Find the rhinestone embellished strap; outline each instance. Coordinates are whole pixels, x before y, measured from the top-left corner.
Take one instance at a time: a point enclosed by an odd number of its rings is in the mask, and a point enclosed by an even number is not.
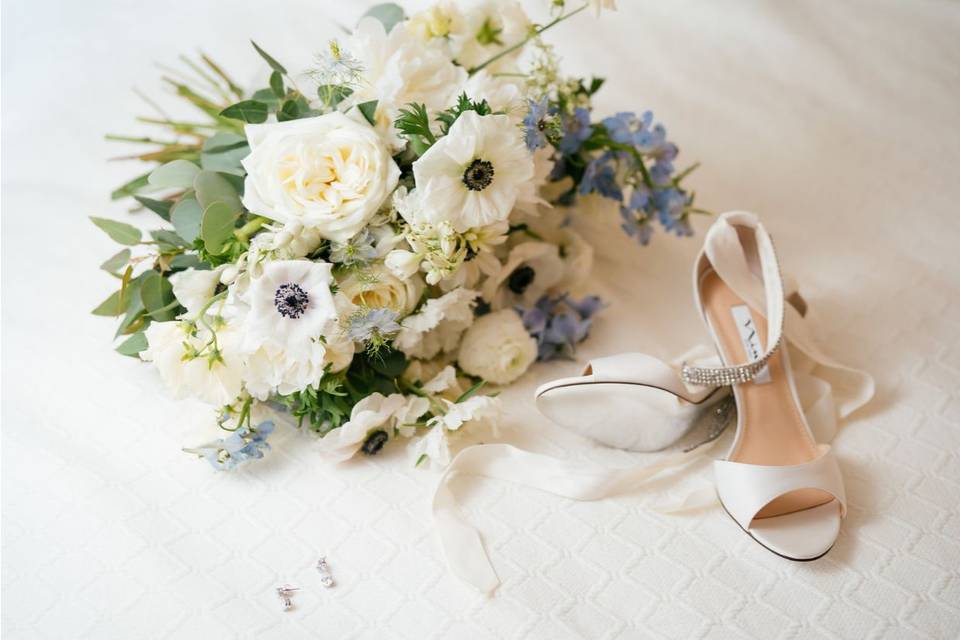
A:
[[[729,367],[713,368],[695,367],[684,364],[681,369],[681,379],[687,384],[705,386],[727,386],[749,382],[766,366],[768,361],[779,346],[779,339],[771,349],[758,360],[748,363]]]

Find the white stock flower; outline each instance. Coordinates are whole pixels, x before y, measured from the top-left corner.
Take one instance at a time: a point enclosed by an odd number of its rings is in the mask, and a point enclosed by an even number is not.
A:
[[[538,241],[528,241],[513,247],[505,263],[501,265],[496,275],[489,278],[484,282],[482,290],[484,299],[496,310],[520,304],[528,307],[563,281],[565,269],[564,262],[560,257],[557,245],[551,243]]]
[[[363,228],[396,186],[400,171],[377,134],[370,126],[335,112],[320,116],[283,122],[247,125],[245,129],[251,152],[241,163],[247,172],[243,202],[250,211],[280,222],[297,222],[320,233],[323,237],[340,242],[346,241]]]
[[[196,318],[201,310],[214,295],[216,288],[220,281],[221,275],[228,265],[222,265],[216,269],[200,270],[192,268],[173,274],[169,278],[174,295],[180,304],[186,308],[187,312],[184,317]]]
[[[212,361],[204,355],[189,357],[203,350],[212,338],[210,332],[202,328],[192,331],[189,323],[172,321],[168,322],[152,322],[145,332],[149,348],[139,353],[142,360],[152,362],[157,369],[163,381],[176,399],[191,397],[219,407],[233,402],[242,390],[242,363],[238,351],[238,337],[235,330],[229,327],[220,328],[216,334],[220,360]]]
[[[528,37],[532,23],[520,3],[515,0],[478,0],[466,11],[467,29],[468,34],[464,41],[457,59],[460,64],[469,69],[479,66],[506,49],[523,41]],[[492,72],[514,71],[516,59],[522,54],[522,48],[502,57],[487,67]]]
[[[470,289],[456,289],[438,298],[429,299],[418,313],[406,317],[401,324],[401,330],[394,339],[394,346],[410,357],[424,359],[432,358],[441,352],[454,351],[464,330],[471,325],[474,319],[473,308],[478,292]]]
[[[339,283],[339,290],[354,306],[370,308],[388,308],[398,313],[401,317],[410,313],[418,305],[423,289],[423,281],[418,275],[412,274],[406,278],[399,277],[383,264],[375,263],[365,268],[351,270]]]
[[[324,335],[328,326],[337,316],[330,288],[331,281],[331,264],[303,260],[266,262],[263,266],[262,273],[251,281],[242,299],[247,306],[246,316],[243,323],[244,336],[243,345],[245,351],[251,353],[267,343],[273,343],[285,350],[293,351],[306,348]]]
[[[353,456],[362,446],[372,432],[383,430],[387,438],[393,437],[392,429],[415,423],[429,408],[429,403],[425,398],[413,397],[409,398],[399,394],[383,395],[379,393],[374,393],[364,398],[354,405],[348,421],[319,440],[317,446],[322,456],[332,461],[344,461]]]
[[[533,194],[532,179],[534,175],[533,160],[522,139],[520,132],[505,115],[480,116],[473,110],[461,114],[448,133],[427,150],[412,166],[420,199],[420,216],[432,225],[448,221],[456,232],[463,232],[472,227],[481,227],[507,220],[519,197]]]
[[[536,359],[538,350],[536,340],[528,334],[518,314],[513,309],[504,309],[479,317],[465,333],[459,349],[458,361],[464,372],[480,377],[494,384],[505,385],[519,378]]]
[[[271,394],[277,393],[285,395],[306,389],[319,383],[325,372],[324,368],[327,362],[325,345],[316,340],[300,348],[293,350],[283,348],[272,342],[267,342],[251,353],[244,355],[244,384],[250,394],[260,400],[267,400]]]
[[[398,135],[393,123],[402,108],[412,102],[423,103],[431,114],[448,108],[455,98],[455,90],[464,83],[466,70],[454,65],[448,55],[438,48],[428,46],[413,32],[399,25],[387,33],[381,23],[373,18],[363,18],[343,45],[363,66],[362,79],[350,97],[349,104],[357,104],[376,99],[375,127],[394,149],[402,148],[407,142]]]

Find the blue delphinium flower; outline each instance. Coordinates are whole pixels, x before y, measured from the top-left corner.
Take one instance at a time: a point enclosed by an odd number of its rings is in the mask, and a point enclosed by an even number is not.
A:
[[[668,232],[672,232],[679,236],[690,236],[694,233],[684,212],[686,207],[689,203],[688,196],[679,189],[671,187],[664,189],[659,189],[654,192],[652,198],[652,205],[655,209],[658,220]]]
[[[563,295],[558,297],[542,296],[532,307],[526,308],[520,307],[516,308],[529,334],[537,340],[538,348],[538,360],[546,361],[558,358],[570,358],[575,351],[576,345],[587,338],[592,324],[592,318],[604,305],[597,296],[588,296],[578,301]]]
[[[528,104],[528,111],[523,121],[524,133],[525,140],[528,150],[533,151],[537,149],[546,147],[548,143],[547,135],[546,134],[550,124],[548,120],[549,116],[549,106],[548,99],[545,95],[539,102],[531,99]]]
[[[274,423],[268,420],[260,423],[254,427],[242,426],[227,437],[196,448],[185,448],[184,451],[195,454],[205,459],[215,468],[219,470],[229,470],[246,461],[263,458],[265,451],[270,449],[267,439],[274,429]]]
[[[374,245],[375,239],[367,228],[345,242],[332,242],[329,257],[330,262],[348,266],[365,263],[376,258],[377,252]]]
[[[572,115],[566,114],[561,114],[561,124],[563,135],[558,146],[561,152],[566,155],[570,155],[576,153],[592,133],[593,129],[590,125],[590,113],[588,109],[577,107]]]
[[[595,158],[588,163],[577,190],[581,195],[596,192],[607,198],[622,201],[623,197],[622,189],[617,180],[616,169],[613,163],[614,153],[608,152]]]
[[[385,338],[398,332],[401,328],[397,321],[399,314],[395,311],[386,307],[361,310],[353,314],[349,319],[347,329],[347,334],[350,339],[357,342],[372,343],[381,343]]]

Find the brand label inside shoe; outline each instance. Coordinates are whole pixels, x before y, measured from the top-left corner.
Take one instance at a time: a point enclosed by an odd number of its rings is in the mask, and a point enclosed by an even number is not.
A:
[[[764,350],[750,310],[747,305],[738,305],[731,307],[731,312],[738,329],[744,349],[750,361],[754,361],[762,357]],[[753,382],[757,384],[764,384],[769,383],[771,379],[768,367],[764,366],[753,378]]]

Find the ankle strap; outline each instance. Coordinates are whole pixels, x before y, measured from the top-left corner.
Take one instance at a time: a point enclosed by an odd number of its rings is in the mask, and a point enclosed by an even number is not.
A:
[[[750,294],[755,288],[756,276],[750,266],[751,261],[758,261],[763,282],[763,305],[766,309],[768,332],[765,351],[760,357],[747,363],[723,367],[695,367],[684,364],[681,369],[681,379],[687,384],[707,386],[724,386],[748,382],[761,372],[782,342],[784,315],[784,296],[779,264],[772,240],[769,235],[753,214],[742,212],[730,212],[722,215],[710,229],[705,239],[703,252],[697,262],[694,276],[697,302],[703,313],[699,300],[699,276],[701,264],[705,259],[721,279],[747,301],[751,302]],[[752,230],[757,252],[750,256],[738,228]],[[760,300],[756,299],[752,303],[759,307]]]

